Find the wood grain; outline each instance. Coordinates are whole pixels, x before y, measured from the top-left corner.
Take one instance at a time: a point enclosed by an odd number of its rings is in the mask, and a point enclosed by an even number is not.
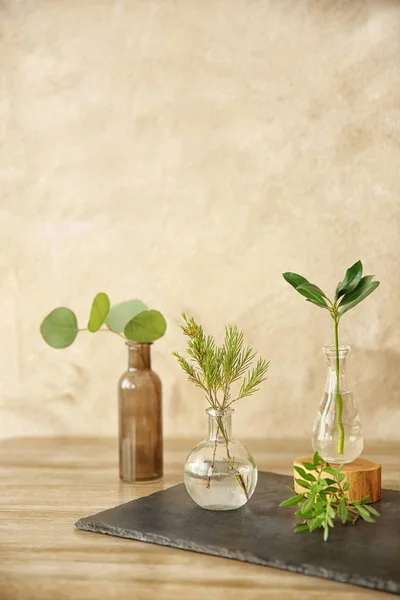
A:
[[[165,445],[165,480],[148,484],[121,484],[118,479],[116,440],[86,439],[13,439],[0,441],[0,600],[125,600],[142,600],[189,598],[195,600],[245,600],[268,599],[292,600],[302,598],[309,600],[369,600],[383,598],[384,594],[338,583],[195,553],[74,530],[73,524],[78,518],[182,482],[182,467],[186,454],[193,444],[192,440],[167,441]],[[291,475],[293,458],[305,448],[300,442],[286,443],[253,440],[249,445],[260,468]],[[368,452],[383,464],[383,481],[387,488],[400,489],[399,444],[370,446]]]
[[[381,496],[381,475],[382,469],[380,463],[360,457],[354,461],[343,466],[341,471],[345,476],[343,482],[348,481],[349,485],[349,490],[344,494],[351,500],[360,500],[368,495],[370,500],[366,503],[372,503],[378,501]],[[293,465],[304,468],[306,472],[310,471],[304,467],[303,462],[312,462],[312,455],[300,457],[295,459]],[[307,490],[295,481],[300,477],[294,469],[294,488],[297,493],[301,493]],[[325,475],[329,478],[329,473]]]

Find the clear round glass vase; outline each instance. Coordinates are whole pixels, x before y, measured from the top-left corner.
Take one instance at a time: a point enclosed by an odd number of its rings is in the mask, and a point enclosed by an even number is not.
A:
[[[361,455],[363,448],[363,440],[360,417],[357,408],[354,397],[349,385],[347,375],[347,360],[351,347],[341,346],[337,354],[334,344],[323,348],[326,357],[328,370],[325,389],[314,426],[312,436],[313,449],[317,451],[325,461],[336,464],[344,464],[352,462]]]
[[[233,410],[229,408],[223,411],[219,411],[208,408],[207,412],[209,420],[209,433],[208,438],[198,444],[191,452],[186,460],[184,472],[184,482],[187,490],[194,502],[204,509],[224,511],[238,509],[248,501],[254,492],[256,486],[258,474],[255,462],[245,446],[231,437],[231,422]]]

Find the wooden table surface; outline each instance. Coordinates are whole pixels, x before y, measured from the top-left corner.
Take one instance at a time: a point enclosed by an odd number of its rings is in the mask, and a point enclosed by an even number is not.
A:
[[[79,518],[181,482],[183,460],[193,444],[192,440],[166,441],[165,446],[165,479],[153,484],[123,484],[118,481],[116,458],[116,441],[107,439],[24,439],[0,440],[0,600],[90,600],[126,599],[133,600],[162,599],[251,600],[255,599],[356,600],[371,600],[391,596],[361,588],[250,564],[150,544],[74,530],[73,524]],[[253,441],[249,445],[260,469],[290,474],[293,457],[304,454],[304,446],[295,443],[287,444]],[[400,490],[400,444],[367,446],[366,456],[382,463],[384,486]]]

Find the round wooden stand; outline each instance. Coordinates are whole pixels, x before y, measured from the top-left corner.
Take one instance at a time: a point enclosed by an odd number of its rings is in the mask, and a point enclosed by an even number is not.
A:
[[[372,461],[363,458],[359,458],[354,461],[344,465],[341,472],[346,476],[343,481],[349,481],[349,491],[345,493],[349,500],[361,500],[364,496],[369,496],[367,503],[372,503],[378,501],[381,496],[381,465]],[[303,462],[312,462],[312,456],[301,457],[296,458],[293,464],[304,469]],[[307,490],[294,481],[294,488],[297,494],[307,491]],[[299,479],[300,477],[294,469],[294,477]],[[332,464],[333,469],[338,465]],[[332,476],[325,474],[328,478]],[[303,469],[307,472],[313,472]]]

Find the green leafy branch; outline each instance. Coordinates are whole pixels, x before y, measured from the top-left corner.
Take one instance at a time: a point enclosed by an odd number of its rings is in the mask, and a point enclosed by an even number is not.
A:
[[[334,334],[336,357],[336,388],[335,399],[338,435],[338,455],[344,454],[344,438],[345,438],[343,421],[342,417],[343,413],[343,399],[340,390],[340,375],[339,342],[338,330],[341,317],[348,311],[353,308],[370,295],[379,285],[380,281],[372,281],[375,275],[367,275],[363,276],[363,266],[360,260],[348,268],[342,281],[337,284],[333,300],[329,299],[322,289],[310,282],[304,276],[290,272],[283,273],[284,279],[291,285],[309,302],[329,312],[334,322]]]
[[[187,374],[189,381],[204,391],[206,399],[212,408],[216,410],[224,410],[238,400],[251,395],[258,391],[260,385],[266,378],[265,376],[269,366],[269,362],[260,357],[255,366],[251,368],[252,363],[257,353],[250,346],[244,347],[243,332],[239,331],[236,325],[228,325],[225,329],[225,338],[222,346],[218,347],[212,335],[205,335],[203,328],[195,322],[193,318],[182,314],[185,323],[181,327],[184,335],[188,337],[187,350],[189,361],[177,352],[173,352],[183,370]],[[232,385],[243,379],[237,394],[233,394]]]
[[[248,499],[248,485],[245,479],[236,466],[233,458],[230,454],[229,441],[220,412],[227,410],[233,403],[240,399],[253,394],[259,389],[259,385],[263,382],[270,363],[264,359],[259,358],[255,366],[250,368],[257,353],[249,346],[244,346],[243,333],[234,325],[228,325],[225,329],[225,337],[222,346],[218,347],[213,337],[205,334],[202,326],[196,323],[193,317],[189,317],[182,313],[184,324],[180,326],[184,334],[188,338],[187,347],[188,360],[177,352],[173,352],[189,381],[202,390],[209,405],[216,411],[217,433],[220,431],[226,447],[227,460],[231,470]],[[217,444],[216,438],[211,468],[211,473],[214,467]],[[239,389],[236,395],[232,392],[234,383]],[[211,484],[210,474],[207,483],[207,489]],[[239,388],[240,379],[242,382]]]
[[[162,337],[166,330],[166,322],[162,314],[155,310],[148,310],[145,304],[141,301],[136,299],[123,302],[111,307],[109,297],[102,292],[96,295],[92,303],[89,319],[86,328],[79,328],[76,315],[71,309],[64,307],[57,307],[45,317],[40,326],[40,332],[45,342],[52,347],[57,349],[69,347],[75,340],[79,332],[86,331],[93,333],[100,331],[106,331],[114,333],[127,340],[139,343],[150,343]]]
[[[296,523],[295,532],[313,531],[319,528],[323,529],[323,540],[328,541],[329,529],[333,528],[336,520],[344,524],[348,522],[355,524],[360,517],[371,524],[375,522],[374,516],[379,517],[379,512],[373,507],[367,504],[368,496],[358,500],[349,501],[345,494],[349,489],[349,482],[344,481],[345,476],[341,471],[343,464],[334,469],[315,452],[312,463],[303,461],[303,467],[294,467],[300,478],[295,479],[297,484],[306,489],[304,493],[296,494],[293,488],[287,487],[294,495],[280,504],[280,507],[299,506],[295,514],[302,520]]]

